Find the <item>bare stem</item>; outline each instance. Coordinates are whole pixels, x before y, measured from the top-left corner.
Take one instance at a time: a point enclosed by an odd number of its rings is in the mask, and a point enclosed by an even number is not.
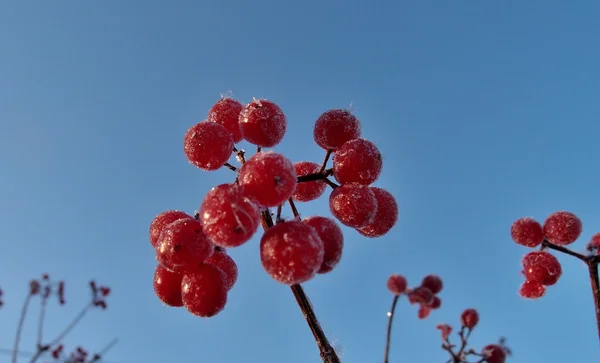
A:
[[[328,161],[333,151],[332,149],[328,149],[325,156],[320,169],[319,172],[319,173],[323,173],[323,172],[325,169]]]
[[[17,363],[17,356],[18,358],[20,340],[27,312],[32,296],[31,292],[29,292],[24,302],[21,313],[16,333],[14,345],[13,347],[12,358],[11,363]]]
[[[227,162],[223,165],[232,171],[236,172],[237,170],[238,169],[234,166]]]
[[[598,264],[591,259],[587,263],[591,283],[591,287],[593,295],[595,311],[597,326],[598,333],[600,339],[600,286],[598,272]]]
[[[48,297],[47,296],[43,296],[41,300],[41,304],[40,313],[38,324],[37,341],[37,345],[39,348],[42,344],[43,336],[43,330],[46,310]]]
[[[297,183],[299,183],[311,181],[317,181],[321,180],[325,181],[327,178],[333,174],[333,170],[332,169],[328,169],[321,172],[299,176],[297,178]]]
[[[292,198],[291,197],[288,201],[293,214],[296,219],[300,219],[300,216],[298,211]]]
[[[49,347],[51,347],[57,344],[64,339],[67,334],[81,321],[87,312],[92,306],[92,302],[90,302],[83,308],[65,328],[62,332],[58,334],[56,338],[46,345]]]
[[[547,240],[544,240],[541,246],[541,249],[547,248],[561,252],[574,257],[582,261],[587,262],[588,258],[588,257],[582,254],[573,251],[566,248],[562,246],[558,245],[552,243]]]
[[[104,355],[110,350],[117,344],[118,340],[119,339],[115,338],[100,351],[93,356],[92,360],[89,361],[89,363],[93,363],[98,362],[103,359]]]
[[[389,361],[389,354],[391,343],[391,338],[392,326],[394,315],[395,309],[400,296],[401,295],[395,295],[393,299],[390,311],[388,313],[388,321],[386,337],[386,342],[384,354],[384,358],[383,362],[388,363]]]

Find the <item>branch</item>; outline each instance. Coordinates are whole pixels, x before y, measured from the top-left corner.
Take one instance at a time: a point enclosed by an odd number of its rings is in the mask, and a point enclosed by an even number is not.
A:
[[[24,302],[21,313],[16,333],[14,345],[13,347],[12,358],[11,363],[17,363],[17,360],[19,349],[20,340],[24,324],[25,319],[27,312],[32,296],[31,292],[30,290]]]
[[[93,302],[90,302],[80,311],[78,315],[76,315],[69,325],[67,325],[63,331],[57,335],[57,337],[49,343],[46,346],[51,347],[57,344],[64,339],[67,334],[80,322],[87,312],[93,305]]]
[[[384,354],[384,358],[383,362],[388,363],[389,361],[389,353],[391,342],[391,336],[393,319],[396,306],[399,299],[400,295],[395,295],[393,299],[393,300],[390,311],[388,313],[388,322],[386,338],[386,342]]]

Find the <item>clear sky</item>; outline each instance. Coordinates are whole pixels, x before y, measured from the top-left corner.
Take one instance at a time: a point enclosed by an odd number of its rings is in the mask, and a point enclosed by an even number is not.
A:
[[[599,186],[600,78],[600,2],[551,0],[362,1],[65,1],[1,1],[0,6],[0,282],[7,306],[0,311],[2,348],[10,348],[27,280],[44,272],[67,281],[67,308],[50,310],[49,335],[87,299],[87,282],[91,277],[114,288],[107,312],[94,311],[65,343],[98,349],[116,336],[121,340],[106,358],[113,363],[245,362],[300,363],[319,362],[317,348],[288,288],[275,282],[261,269],[257,238],[230,253],[239,264],[240,276],[223,313],[209,320],[193,317],[184,310],[163,307],[151,290],[155,259],[146,233],[153,216],[166,209],[181,209],[193,213],[210,187],[234,180],[231,171],[203,172],[186,163],[181,144],[186,129],[203,118],[221,93],[231,90],[238,99],[267,98],[279,104],[288,117],[288,135],[276,149],[294,160],[321,160],[324,152],[312,142],[312,124],[325,109],[352,106],[363,125],[363,136],[377,143],[384,156],[384,172],[376,185],[390,190],[398,200],[401,218],[392,233],[373,241],[345,228],[346,246],[341,263],[331,274],[316,278],[305,286],[326,332],[340,350],[345,363],[381,362],[387,311],[392,300],[384,285],[390,273],[403,273],[415,285],[429,272],[444,278],[443,306],[423,322],[416,319],[417,308],[403,301],[398,308],[391,362],[446,362],[436,324],[445,322],[456,325],[463,308],[478,308],[482,319],[471,340],[478,349],[504,335],[514,352],[512,363],[556,362],[597,363],[600,353],[586,266],[562,255],[564,276],[540,301],[530,302],[518,297],[520,258],[528,250],[511,242],[509,230],[514,219],[529,215],[542,220],[553,211],[565,209],[580,215],[585,226],[581,241],[573,246],[581,250],[589,237],[600,230]],[[329,214],[325,198],[299,206],[302,215]],[[24,333],[32,337],[34,325]]]

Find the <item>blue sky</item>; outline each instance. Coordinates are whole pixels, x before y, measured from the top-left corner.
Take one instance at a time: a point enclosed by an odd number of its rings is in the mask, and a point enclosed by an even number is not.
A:
[[[98,349],[115,337],[121,340],[106,358],[113,363],[246,362],[319,362],[317,349],[289,290],[268,277],[259,263],[258,238],[231,252],[241,272],[225,311],[208,321],[193,317],[184,310],[163,307],[152,292],[154,257],[146,233],[155,214],[167,209],[195,210],[210,187],[233,180],[231,171],[203,172],[186,163],[181,144],[186,129],[203,118],[222,92],[232,90],[238,99],[267,98],[279,104],[288,117],[288,135],[276,149],[294,160],[320,161],[324,153],[312,141],[312,126],[319,114],[328,109],[352,106],[363,125],[363,136],[377,143],[384,156],[384,172],[376,185],[390,190],[398,200],[401,218],[393,232],[375,241],[345,229],[346,247],[338,269],[305,285],[328,336],[340,347],[344,363],[381,362],[387,311],[392,300],[384,285],[390,273],[403,273],[415,285],[429,272],[444,278],[443,307],[423,322],[416,319],[416,307],[401,302],[395,326],[391,362],[446,362],[435,325],[444,322],[456,325],[463,308],[478,308],[482,319],[471,340],[477,349],[505,335],[515,355],[509,362],[597,362],[600,353],[585,265],[560,255],[565,275],[540,301],[525,301],[518,296],[520,259],[527,250],[511,242],[509,228],[514,219],[528,215],[542,220],[554,210],[570,210],[581,217],[585,226],[578,249],[600,228],[598,149],[600,98],[599,1],[585,1],[347,1],[179,1],[170,5],[163,1],[2,1],[0,15],[0,231],[1,235],[0,280],[7,306],[0,311],[2,348],[10,348],[27,280],[44,272],[67,281],[67,308],[52,308],[48,334],[56,331],[87,299],[86,283],[91,277],[114,288],[107,312],[94,311],[65,343]],[[325,199],[299,206],[302,215],[329,214]],[[24,344],[31,346],[34,327],[32,319]]]

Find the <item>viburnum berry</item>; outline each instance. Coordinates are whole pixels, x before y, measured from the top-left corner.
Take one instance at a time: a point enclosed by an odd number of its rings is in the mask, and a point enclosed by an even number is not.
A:
[[[419,308],[418,313],[418,317],[419,319],[423,319],[427,318],[430,314],[432,310],[429,306],[425,305],[421,305]]]
[[[549,242],[559,245],[568,245],[576,241],[582,231],[582,222],[577,216],[572,213],[564,211],[560,211],[551,214],[544,223],[543,230],[544,235]]]
[[[427,288],[433,295],[437,294],[441,291],[443,287],[443,283],[440,277],[436,275],[426,275],[422,281],[421,286]]]
[[[428,306],[432,309],[439,309],[441,306],[442,301],[441,300],[439,297],[434,295],[429,305]]]
[[[303,220],[304,223],[314,228],[322,241],[324,246],[324,254],[323,261],[317,273],[323,274],[332,271],[337,265],[341,259],[344,241],[343,236],[343,232],[336,222],[332,219],[320,216],[312,216]]]
[[[382,236],[388,233],[395,225],[398,219],[398,205],[393,195],[384,189],[376,187],[369,187],[374,194],[378,205],[377,210],[372,222],[361,228],[356,229],[358,232],[365,237],[374,238]]]
[[[522,297],[530,299],[536,299],[542,297],[544,294],[546,289],[544,285],[540,282],[536,281],[525,281],[520,288],[519,293]]]
[[[561,265],[557,258],[550,253],[545,251],[533,251],[528,253],[524,256],[522,261],[523,269],[523,273],[527,280],[539,282],[546,286],[554,285],[558,280],[562,273]]]
[[[397,274],[392,274],[388,279],[387,283],[387,287],[390,292],[395,295],[399,295],[404,293],[407,289],[408,285],[407,280],[404,276]]]
[[[159,214],[155,217],[151,223],[149,231],[150,239],[152,246],[156,247],[160,233],[164,228],[166,226],[180,219],[187,219],[185,218],[193,219],[193,217],[184,212],[176,210],[169,210]]]
[[[241,168],[238,177],[238,182],[242,189],[243,195],[255,201],[260,205],[264,207],[275,207],[287,201],[291,196],[296,186],[297,175],[294,167],[290,160],[283,155],[273,152],[260,152],[249,158]]]
[[[295,220],[278,223],[266,231],[261,239],[260,246],[261,261],[264,268],[271,277],[280,283],[290,285],[299,284],[309,280],[315,275],[322,265],[324,256],[324,244],[316,230],[308,224]]]
[[[587,249],[592,252],[600,253],[600,233],[595,233],[591,238],[588,244],[587,245]]]
[[[330,195],[329,200],[329,204],[331,212],[335,218],[339,220],[344,225],[355,228],[362,228],[373,222],[377,212],[378,207],[377,200],[374,193],[370,187],[355,183],[348,183],[340,186],[334,189]]]
[[[182,287],[182,281],[183,275],[179,273],[170,271],[158,264],[155,270],[153,285],[154,291],[157,297],[165,304],[172,307],[179,307],[183,306],[181,287]]]
[[[237,265],[233,259],[223,250],[215,250],[213,254],[208,258],[206,259],[205,263],[216,266],[224,272],[224,279],[225,285],[227,290],[229,290],[234,286],[238,276],[238,269]]]
[[[382,170],[382,156],[375,144],[369,140],[363,139],[356,139],[345,142],[341,147],[337,149],[333,157],[333,174],[336,180],[342,184],[355,182],[365,185],[370,185],[378,179]]]
[[[348,141],[359,138],[361,134],[361,127],[360,122],[350,111],[342,109],[332,109],[321,114],[315,123],[314,130],[314,140],[319,146],[326,150],[330,149],[335,150]]]
[[[214,104],[209,111],[207,121],[218,123],[225,127],[231,134],[234,143],[239,143],[242,139],[239,123],[239,117],[242,110],[243,106],[240,102],[232,98],[224,97]]]
[[[312,181],[297,183],[294,191],[292,197],[295,201],[306,202],[314,200],[320,197],[324,192],[327,186],[323,181],[317,180],[319,181]],[[318,173],[321,167],[319,164],[308,161],[302,161],[294,164],[294,166],[297,176],[303,176]]]
[[[213,244],[205,234],[199,221],[192,219],[181,219],[170,224],[164,228],[160,235],[156,249],[156,257],[158,262],[168,270],[182,273],[195,268],[206,260],[213,252]]]
[[[506,353],[505,349],[501,346],[496,344],[491,344],[486,346],[482,349],[482,353],[486,358],[486,363],[505,363],[506,359]]]
[[[242,110],[239,117],[239,125],[241,133],[244,139],[253,144],[262,147],[273,147],[281,142],[285,134],[287,127],[287,121],[283,112],[279,106],[272,102],[267,100],[256,100],[247,104]]]
[[[409,302],[412,304],[429,305],[435,295],[426,287],[421,286],[416,288],[409,292],[408,296],[409,298]]]
[[[461,324],[465,327],[469,329],[472,329],[478,324],[479,320],[479,316],[478,312],[474,309],[465,309],[461,315]]]
[[[438,324],[435,328],[441,331],[442,339],[443,340],[447,340],[449,337],[453,329],[449,324]]]
[[[184,139],[184,153],[189,162],[199,168],[208,171],[213,171],[218,169],[224,165],[229,159],[233,151],[234,144],[232,134],[223,126],[214,122],[202,121],[189,129],[186,133]]]
[[[210,317],[214,316],[223,310],[227,302],[227,291],[225,280],[225,273],[216,266],[208,264],[202,264],[194,271],[184,275],[182,281],[182,300],[185,307],[191,314],[201,317]]]
[[[511,236],[514,241],[518,244],[528,247],[532,248],[538,246],[542,243],[544,239],[544,235],[543,230],[541,224],[534,219],[530,217],[525,217],[519,219],[512,224],[511,229]]]
[[[199,212],[199,218],[203,225],[203,229],[207,236],[217,245],[224,247],[237,247],[250,240],[256,231],[260,223],[260,214],[259,207],[252,201],[242,194],[241,188],[236,184],[222,184],[211,189],[206,195],[201,205]]]

